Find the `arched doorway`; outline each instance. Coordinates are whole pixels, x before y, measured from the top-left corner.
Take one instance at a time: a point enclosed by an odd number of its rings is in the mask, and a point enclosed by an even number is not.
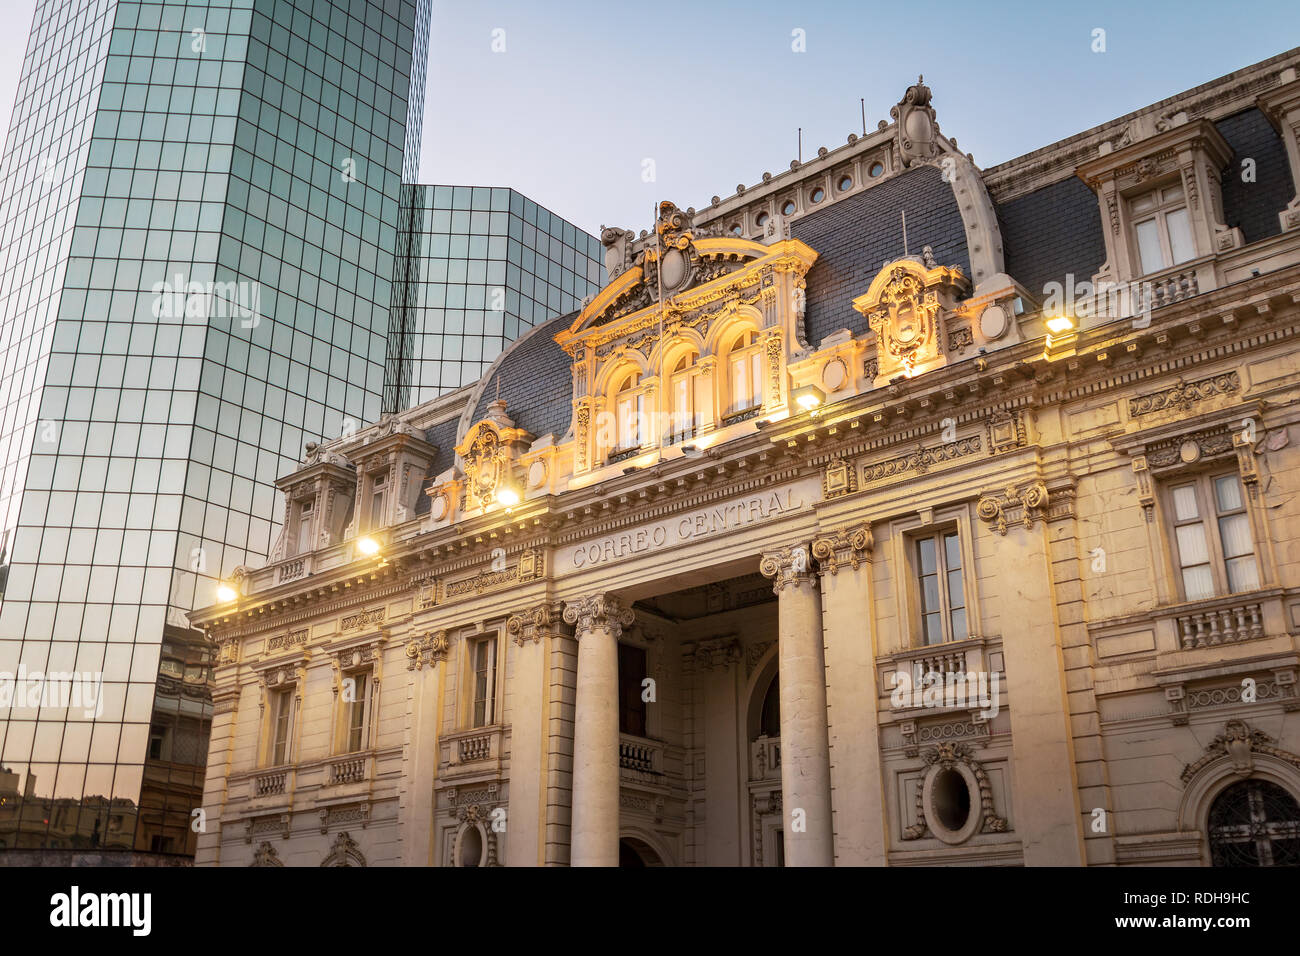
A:
[[[1249,779],[1229,785],[1215,798],[1208,815],[1207,830],[1212,866],[1236,866],[1255,867],[1300,866],[1300,806],[1294,797],[1278,784],[1263,779]]]
[[[656,851],[644,841],[631,837],[622,837],[619,842],[619,868],[630,868],[660,867],[665,865]]]

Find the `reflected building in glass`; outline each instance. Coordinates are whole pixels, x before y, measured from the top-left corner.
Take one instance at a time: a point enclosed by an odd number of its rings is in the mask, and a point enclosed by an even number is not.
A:
[[[594,237],[511,188],[475,186],[403,185],[398,272],[394,290],[394,334],[390,336],[390,360],[385,402],[387,412],[407,408],[479,380],[510,341],[545,319],[574,310],[605,281],[600,242]]]
[[[202,3],[141,3],[134,0],[39,0],[0,168],[0,634],[0,740],[0,848],[192,854],[212,710],[210,653],[183,613],[214,600],[218,581],[241,566],[262,564],[273,540],[277,476],[293,469],[306,442],[340,434],[346,420],[372,421],[383,407],[402,184],[418,166],[429,0],[214,0]]]

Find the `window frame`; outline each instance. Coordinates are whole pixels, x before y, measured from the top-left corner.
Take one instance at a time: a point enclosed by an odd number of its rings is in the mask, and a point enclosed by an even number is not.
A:
[[[915,646],[930,647],[965,640],[970,637],[969,609],[967,603],[968,588],[965,571],[965,556],[962,549],[961,531],[954,525],[947,525],[909,535],[908,549],[912,557],[909,577],[920,630],[913,637],[920,637]],[[935,611],[926,609],[924,579],[932,576],[936,579],[938,607]],[[927,641],[926,618],[933,614],[939,615],[941,641]],[[924,571],[921,558],[921,547],[928,543],[934,546],[935,571],[928,573]],[[963,601],[959,607],[953,606],[949,578],[954,572],[960,577]],[[949,567],[947,542],[954,537],[961,562],[955,569]],[[964,634],[956,636],[953,615],[958,611],[963,612]]]
[[[765,401],[762,357],[763,353],[763,338],[757,329],[749,328],[738,333],[730,342],[725,354],[727,401],[725,417],[737,416],[762,407]],[[738,393],[736,372],[738,367],[744,368],[748,377],[749,402],[742,406]]]
[[[1249,493],[1238,469],[1224,461],[1190,472],[1177,472],[1159,477],[1159,495],[1163,518],[1172,533],[1166,536],[1168,544],[1166,554],[1171,563],[1177,600],[1184,603],[1216,599],[1247,593],[1265,587],[1259,542],[1251,511]],[[1251,539],[1250,556],[1255,566],[1255,588],[1242,590],[1232,590],[1220,524],[1223,518],[1244,516]],[[1214,593],[1207,595],[1189,596],[1183,571],[1201,565],[1184,565],[1176,529],[1199,523],[1203,530]],[[1216,482],[1228,476],[1235,480],[1241,506],[1226,512],[1219,511]],[[1178,520],[1174,494],[1176,489],[1193,486],[1197,512],[1196,518]]]
[[[296,535],[295,540],[295,558],[312,553],[317,539],[314,532],[315,522],[315,498],[302,499],[295,503],[294,510]],[[309,536],[305,546],[303,539],[304,532]]]
[[[1173,180],[1125,197],[1129,217],[1128,231],[1137,268],[1136,275],[1152,275],[1197,259],[1195,228],[1186,194],[1186,189],[1181,180]],[[1158,267],[1152,269],[1144,260],[1139,234],[1139,226],[1149,222],[1154,223],[1162,261]],[[1175,260],[1173,239],[1168,220],[1170,215],[1181,210],[1186,218],[1187,240],[1190,244],[1190,255],[1183,259]],[[1154,202],[1150,209],[1137,210],[1137,204],[1147,198],[1154,198]],[[1173,199],[1164,199],[1164,192],[1175,188],[1179,190],[1179,196]]]
[[[266,766],[271,767],[287,766],[294,762],[293,743],[294,745],[296,685],[283,688],[269,689],[266,762]],[[283,721],[284,730],[283,745],[283,756],[279,753],[281,741],[279,732]]]
[[[881,647],[881,654],[898,653],[943,645],[925,645],[921,612],[915,540],[944,531],[957,530],[962,561],[961,576],[966,614],[967,640],[980,640],[982,636],[982,615],[978,589],[978,577],[974,551],[977,531],[982,534],[984,529],[973,527],[971,503],[963,503],[921,512],[891,521],[889,525],[891,564],[900,570],[899,582],[906,574],[906,583],[896,584],[896,627],[881,631],[895,634],[896,645],[888,649]]]
[[[608,453],[615,456],[633,452],[646,446],[649,438],[645,420],[645,409],[647,388],[640,370],[634,368],[619,374],[615,381],[619,383],[611,393],[611,402],[614,414],[614,444]],[[635,444],[625,444],[623,406],[624,400],[633,404],[633,418],[635,425]]]
[[[464,658],[464,676],[462,680],[462,725],[465,730],[483,729],[496,726],[500,717],[500,653],[502,643],[496,630],[472,635],[462,641],[465,647]],[[487,684],[483,698],[478,696],[478,672],[476,655],[479,647],[490,647],[488,662]],[[478,722],[477,711],[480,700],[484,703],[484,718],[482,722]]]
[[[339,698],[340,707],[339,726],[336,747],[336,753],[340,755],[362,753],[371,749],[373,700],[375,687],[373,667],[365,666],[346,671],[341,675],[341,679],[365,679],[364,693],[353,701],[344,701],[341,692]],[[359,745],[353,747],[352,740],[355,731],[360,733]],[[361,724],[360,728],[354,727],[356,714],[360,714]]]

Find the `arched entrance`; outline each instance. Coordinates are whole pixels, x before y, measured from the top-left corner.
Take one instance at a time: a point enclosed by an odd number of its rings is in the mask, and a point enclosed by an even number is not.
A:
[[[655,850],[647,843],[634,837],[622,837],[619,842],[619,867],[627,868],[661,867],[665,865]]]

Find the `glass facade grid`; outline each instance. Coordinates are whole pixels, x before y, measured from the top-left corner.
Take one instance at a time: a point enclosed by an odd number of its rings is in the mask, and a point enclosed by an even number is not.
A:
[[[433,185],[403,186],[401,253],[408,257],[394,289],[394,310],[404,334],[393,339],[408,346],[403,353],[391,353],[386,411],[413,406],[478,380],[508,344],[533,325],[577,308],[584,297],[597,291],[605,280],[600,241],[512,189],[501,187]]]
[[[200,801],[211,712],[209,652],[183,613],[213,600],[216,583],[240,565],[261,564],[273,545],[280,502],[272,481],[293,467],[306,441],[339,434],[346,419],[373,421],[381,409],[402,172],[419,140],[408,138],[412,76],[422,85],[428,0],[239,0],[180,3],[41,0],[0,171],[0,446],[0,543],[5,549],[0,617],[0,673],[81,672],[101,681],[98,715],[58,700],[7,708],[0,723],[0,846],[193,851],[190,811]]]

